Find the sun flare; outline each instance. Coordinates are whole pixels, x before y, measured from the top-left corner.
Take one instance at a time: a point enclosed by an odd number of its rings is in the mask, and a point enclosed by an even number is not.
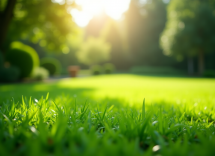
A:
[[[74,9],[71,10],[71,13],[73,16],[74,21],[80,26],[83,27],[87,25],[88,23],[93,17],[98,15],[104,12],[113,19],[118,20],[122,17],[122,15],[129,7],[130,0],[76,0],[76,2],[80,7],[81,5],[82,10]]]

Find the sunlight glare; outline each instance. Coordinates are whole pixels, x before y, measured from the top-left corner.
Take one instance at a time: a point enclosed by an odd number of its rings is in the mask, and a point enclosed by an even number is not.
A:
[[[82,7],[82,10],[74,9],[72,9],[71,13],[75,22],[80,26],[82,27],[86,26],[91,19],[95,16],[97,16],[102,13],[105,12],[107,15],[116,20],[119,20],[122,16],[123,13],[129,8],[130,0],[76,0],[76,3]]]
[[[110,16],[112,18],[116,20],[119,20],[124,12],[129,8],[129,6],[130,0],[116,0],[118,1],[114,0],[103,0],[105,8],[105,10],[106,14]]]
[[[83,27],[87,25],[91,18],[92,20],[93,16],[94,15],[91,15],[86,12],[78,11],[77,9],[73,9],[72,8],[71,13],[73,16],[74,21],[81,27]]]

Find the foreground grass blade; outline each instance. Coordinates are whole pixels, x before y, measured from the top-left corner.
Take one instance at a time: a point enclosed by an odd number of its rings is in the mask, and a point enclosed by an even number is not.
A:
[[[145,116],[145,99],[144,97],[142,108],[142,119],[144,122]]]

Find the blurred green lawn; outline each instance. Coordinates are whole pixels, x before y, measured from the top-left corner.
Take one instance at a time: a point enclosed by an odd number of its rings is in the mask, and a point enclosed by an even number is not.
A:
[[[79,78],[63,79],[55,82],[41,83],[15,84],[0,84],[0,104],[5,101],[13,97],[16,101],[21,99],[22,95],[25,97],[41,98],[41,95],[45,97],[48,92],[50,93],[50,98],[54,99],[63,95],[67,95],[70,97],[76,97],[78,101],[82,102],[87,100],[92,99],[96,101],[107,99],[113,99],[121,101],[121,103],[132,105],[141,105],[144,98],[146,98],[146,104],[164,103],[169,104],[180,104],[199,105],[205,107],[209,105],[213,105],[215,102],[215,79],[195,78],[187,78],[165,77],[159,77],[141,76],[125,74],[121,74],[117,75],[106,75],[90,77]]]
[[[120,74],[118,75],[108,75],[70,79],[62,79],[58,81],[45,83],[11,84],[0,86],[0,114],[2,112],[1,121],[0,130],[0,140],[4,140],[0,146],[0,153],[8,153],[3,155],[11,155],[11,153],[18,155],[49,155],[54,153],[54,155],[67,155],[71,153],[78,155],[143,155],[153,155],[160,153],[163,155],[196,155],[214,155],[214,148],[215,140],[214,136],[215,106],[215,79],[189,78],[155,77]],[[122,105],[132,105],[139,108],[126,107]],[[155,146],[161,148],[156,154]],[[46,98],[48,91],[50,94],[50,98]],[[146,107],[143,103],[144,97],[146,100]],[[9,100],[15,99],[15,104]],[[27,98],[22,100],[22,95]],[[29,97],[33,98],[32,102]]]

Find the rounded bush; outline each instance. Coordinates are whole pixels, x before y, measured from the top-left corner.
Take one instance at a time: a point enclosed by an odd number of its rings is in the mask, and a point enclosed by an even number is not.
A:
[[[91,71],[92,75],[100,75],[102,72],[102,67],[99,65],[95,65],[91,67]]]
[[[61,69],[61,65],[59,61],[57,59],[53,58],[45,58],[41,59],[41,61],[40,66],[48,70],[50,75],[52,76],[55,75],[59,74]]]
[[[32,76],[33,79],[39,81],[47,79],[49,77],[49,73],[48,70],[42,67],[38,67],[34,69]]]
[[[104,71],[107,75],[108,74],[114,73],[115,69],[115,66],[113,64],[109,63],[108,63],[104,65]]]
[[[15,67],[12,67],[12,66],[8,68],[1,67],[0,70],[0,82],[14,82],[18,80],[20,75],[20,71],[19,68]]]
[[[22,78],[29,77],[32,73],[35,67],[39,66],[39,59],[38,55],[34,49],[27,45],[25,45],[20,42],[13,42],[11,45],[10,50],[7,52],[6,57],[6,61],[7,61],[13,66],[15,66],[19,68],[20,72],[20,78]]]

